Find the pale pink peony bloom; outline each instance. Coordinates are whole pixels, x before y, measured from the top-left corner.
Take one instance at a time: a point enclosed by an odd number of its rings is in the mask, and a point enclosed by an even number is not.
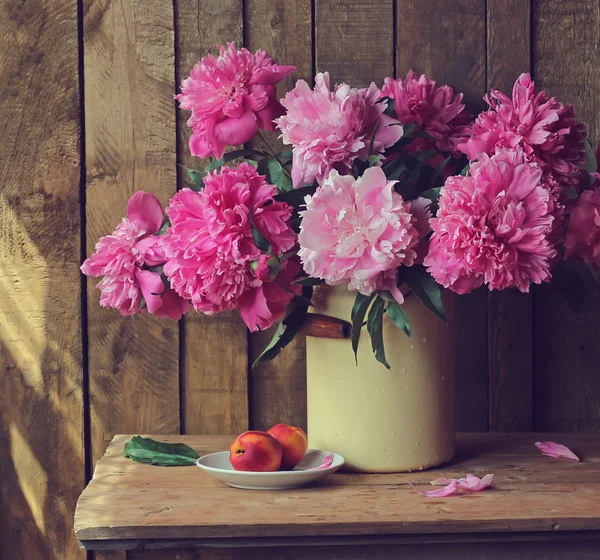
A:
[[[581,260],[596,271],[600,271],[600,189],[583,191],[571,211],[565,241],[565,258],[570,258]]]
[[[155,195],[138,190],[130,199],[127,206],[127,215],[112,234],[101,238],[96,245],[96,251],[81,266],[82,272],[88,276],[103,277],[96,287],[101,291],[100,304],[104,307],[116,308],[124,315],[132,315],[138,312],[143,298],[149,312],[158,316],[178,319],[187,311],[189,304],[178,296],[170,289],[164,290],[163,281],[158,273],[144,268],[163,264],[165,259],[160,237],[153,235],[160,229],[163,219],[163,209]]]
[[[226,166],[204,178],[205,187],[200,193],[184,188],[172,199],[166,211],[172,223],[165,237],[165,251],[168,261],[164,268],[173,288],[182,297],[190,299],[195,309],[208,315],[238,308],[251,331],[266,328],[283,314],[283,301],[288,302],[294,295],[287,291],[283,294],[273,286],[265,286],[271,279],[262,272],[261,257],[265,254],[254,244],[251,220],[270,244],[274,254],[279,256],[295,247],[296,236],[288,224],[292,211],[290,205],[274,201],[276,187],[266,182],[249,163],[242,163],[235,169]],[[280,274],[287,283],[286,266]],[[253,271],[253,262],[257,264],[258,274]]]
[[[415,225],[416,220],[410,212],[410,207],[394,189],[395,181],[388,181],[383,171],[377,167],[370,167],[356,180],[351,176],[342,176],[334,170],[312,197],[306,196],[306,210],[302,212],[301,230],[299,236],[300,249],[299,254],[306,272],[309,276],[324,279],[328,285],[348,284],[350,289],[368,295],[380,289],[395,290],[394,296],[402,302],[402,296],[395,287],[396,269],[403,264],[411,267],[416,256],[415,247],[419,241],[419,232]]]
[[[310,184],[316,179],[320,184],[334,168],[341,173],[348,173],[354,160],[358,158],[364,161],[368,160],[370,143],[375,131],[373,151],[381,153],[401,138],[403,130],[398,121],[384,114],[387,104],[383,102],[377,103],[380,93],[374,83],[367,89],[356,89],[344,84],[337,84],[331,92],[328,73],[318,73],[315,79],[315,86],[312,90],[305,81],[299,80],[296,85],[281,101],[287,112],[276,121],[284,143],[293,146],[293,157],[292,176],[294,187]]]
[[[436,148],[441,151],[454,151],[459,143],[465,142],[469,138],[472,124],[472,116],[466,112],[462,94],[456,94],[449,85],[438,86],[424,74],[419,77],[411,69],[405,79],[386,78],[381,94],[394,100],[394,105],[396,116],[403,125],[414,124],[418,130],[426,131],[432,137]],[[420,149],[428,149],[427,145]],[[419,144],[423,144],[423,138]]]
[[[193,111],[187,124],[194,130],[189,142],[191,154],[200,157],[222,157],[226,146],[234,146],[250,141],[260,128],[267,130],[274,130],[273,119],[281,115],[283,110],[276,97],[276,84],[293,72],[295,67],[278,65],[263,50],[258,50],[254,55],[246,49],[237,50],[234,43],[229,43],[227,48],[221,46],[219,58],[209,54],[199,61],[191,71],[190,76],[182,82],[181,93],[175,97],[180,103],[181,109]]]
[[[584,126],[577,122],[571,105],[564,105],[548,95],[544,90],[537,90],[529,74],[522,74],[514,85],[512,99],[499,91],[491,90],[490,95],[485,98],[490,107],[488,111],[481,113],[476,120],[471,138],[457,147],[472,160],[478,159],[482,154],[492,155],[502,148],[521,148],[529,159],[539,164],[544,173],[551,173],[560,185],[578,186],[582,177],[581,168],[585,162],[585,152],[582,135]]]
[[[442,189],[437,217],[430,220],[433,231],[429,251],[424,263],[437,282],[461,294],[467,293],[485,283],[490,290],[516,287],[523,292],[528,292],[531,282],[540,283],[550,280],[550,263],[557,253],[549,239],[553,232],[553,206],[548,188],[543,182],[542,171],[537,164],[527,161],[523,151],[503,149],[491,158],[483,154],[480,161],[471,165],[471,175],[449,177]]]
[[[580,462],[580,458],[567,447],[561,444],[549,441],[545,442],[536,442],[535,445],[541,453],[547,456],[554,458],[565,459]]]

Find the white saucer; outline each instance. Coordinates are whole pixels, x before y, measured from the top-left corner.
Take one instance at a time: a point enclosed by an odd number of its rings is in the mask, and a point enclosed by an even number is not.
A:
[[[229,451],[219,452],[200,457],[195,464],[210,475],[232,487],[244,489],[268,490],[279,489],[289,489],[307,485],[317,480],[336,472],[344,463],[344,459],[341,455],[334,453],[331,467],[319,468],[325,458],[332,453],[327,451],[308,449],[303,459],[295,469],[290,471],[264,472],[250,472],[234,470],[229,461]]]

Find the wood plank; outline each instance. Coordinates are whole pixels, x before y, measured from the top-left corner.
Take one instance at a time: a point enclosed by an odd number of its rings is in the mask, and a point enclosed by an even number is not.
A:
[[[562,531],[594,531],[600,536],[600,505],[597,500],[600,484],[597,465],[600,460],[600,440],[595,434],[564,434],[551,436],[578,452],[584,458],[580,464],[543,457],[533,445],[537,434],[462,434],[458,439],[458,456],[451,465],[429,472],[373,475],[338,473],[311,487],[281,492],[273,491],[247,492],[229,488],[194,467],[179,467],[175,476],[172,471],[132,462],[121,456],[124,442],[131,436],[118,436],[99,464],[92,481],[79,500],[75,517],[76,535],[90,547],[116,541],[135,547],[140,540],[162,539],[166,542],[178,539],[196,539],[226,545],[227,539],[276,539],[302,537],[364,537],[377,535],[482,534],[499,531],[516,535],[529,532],[557,534]],[[426,486],[433,476],[454,477],[464,472],[494,473],[494,488],[485,492],[435,500],[423,499],[407,485],[407,481]],[[226,448],[232,437],[206,436],[164,437],[168,441],[184,441],[203,453]],[[233,500],[237,507],[222,507]]]
[[[600,288],[584,270],[586,289],[584,310],[579,314],[569,311],[563,298],[554,286],[544,286],[534,296],[535,426],[536,430],[600,430],[600,378],[597,371],[600,358],[598,311],[600,307]],[[596,143],[600,132],[600,76],[598,69],[600,30],[600,4],[595,0],[588,0],[574,3],[557,0],[545,0],[533,2],[532,62],[534,75],[537,85],[545,88],[560,100],[573,104],[578,119],[586,124],[591,141]]]
[[[253,52],[259,49],[264,49],[281,64],[296,65],[297,71],[278,85],[278,96],[283,97],[300,78],[312,83],[312,12],[310,0],[298,0],[292,3],[281,0],[247,0],[245,6],[245,20],[244,25],[247,48]],[[299,426],[306,430],[306,349],[304,336],[299,334],[275,361],[255,367],[250,376],[250,424],[253,429],[267,430],[276,423],[283,423]],[[270,341],[277,327],[250,335],[249,342],[250,364],[254,361]],[[278,130],[272,133],[261,131],[261,137],[254,143],[275,153],[285,148],[278,138]]]
[[[384,78],[394,74],[393,59],[393,0],[315,0],[315,55],[317,72],[329,72],[332,84],[344,81],[353,87],[365,87],[374,81],[381,87]]]
[[[82,379],[81,310],[81,282],[78,268],[81,251],[80,187],[81,167],[77,5],[76,0],[58,0],[51,3],[2,3],[0,10],[0,65],[3,77],[0,87],[0,223],[0,274],[2,294],[0,309],[0,542],[0,556],[8,559],[85,558],[73,534],[72,516],[78,495],[85,486]]]
[[[86,0],[84,6],[85,105],[87,182],[86,186],[87,252],[91,253],[98,238],[111,232],[124,214],[127,201],[135,191],[142,189],[154,193],[164,205],[176,191],[176,154],[175,111],[173,99],[174,50],[173,7],[159,0],[120,2],[115,0],[102,3]],[[115,432],[151,430],[160,433],[179,433],[179,347],[177,322],[144,314],[133,318],[120,316],[116,310],[101,308],[98,304],[99,294],[95,287],[97,279],[88,279],[89,364],[92,456],[94,461],[100,458]],[[123,559],[124,554],[96,555],[96,560]]]
[[[533,424],[532,304],[531,296],[514,290],[489,292],[488,299],[489,373],[489,430],[494,431],[531,431]],[[487,5],[487,87],[501,90],[510,95],[513,84],[521,73],[530,71],[530,2],[523,0],[488,0]]]
[[[486,14],[485,3],[478,0],[425,0],[418,2],[407,0],[397,0],[396,75],[402,78],[410,68],[420,73],[426,73],[439,84],[447,84],[465,94],[465,102],[473,112],[484,108],[482,97],[486,90]],[[469,295],[457,297],[456,314],[456,390],[457,429],[465,431],[486,431],[488,427],[488,380],[487,295],[484,290],[478,290]]]
[[[417,557],[421,560],[461,560],[467,558],[476,558],[480,560],[596,560],[600,540],[588,542],[505,542],[502,535],[498,535],[498,542],[474,543],[415,544],[393,545],[378,544],[355,546],[351,545],[275,547],[257,549],[245,548],[213,549],[156,550],[130,551],[127,558],[133,560],[304,560],[308,558],[312,560],[369,560],[375,558],[379,560],[413,560]]]
[[[248,354],[247,331],[237,313],[223,313],[213,317],[208,317],[192,310],[184,319],[184,343],[182,347],[182,428],[184,433],[199,433],[214,434],[244,431],[248,426],[248,397],[247,382]],[[242,28],[242,0],[176,0],[176,61],[177,85],[188,75],[194,64],[208,52],[218,52],[217,45],[233,41],[241,46],[243,37]],[[178,133],[177,162],[192,169],[202,169],[207,161],[192,157],[189,153],[188,142],[191,130],[185,125],[190,113],[178,110]],[[183,187],[183,177],[180,172],[179,185]]]

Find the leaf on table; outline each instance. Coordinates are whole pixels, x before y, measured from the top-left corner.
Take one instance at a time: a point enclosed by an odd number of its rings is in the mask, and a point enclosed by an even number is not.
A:
[[[580,460],[578,456],[574,453],[567,447],[561,444],[549,441],[544,442],[536,442],[535,445],[544,455],[555,458],[561,459],[565,459],[579,462]]]
[[[136,462],[153,464],[159,466],[186,466],[195,465],[196,461],[199,457],[198,453],[188,445],[180,443],[171,443],[159,442],[149,438],[145,438],[138,435],[134,437],[126,443],[124,447],[123,456],[131,459]]]

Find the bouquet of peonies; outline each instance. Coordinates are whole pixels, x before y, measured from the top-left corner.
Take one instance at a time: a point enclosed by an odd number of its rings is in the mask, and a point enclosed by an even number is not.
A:
[[[314,89],[302,80],[278,102],[275,85],[294,71],[294,67],[279,65],[263,51],[253,53],[230,44],[217,57],[208,54],[192,70],[176,98],[184,110],[190,111],[190,150],[194,156],[213,159],[203,171],[187,170],[190,183],[172,198],[165,212],[154,195],[141,191],[134,194],[127,205],[127,215],[113,233],[99,240],[95,252],[81,267],[86,275],[99,276],[100,304],[130,315],[144,311],[178,320],[191,306],[206,315],[237,309],[250,331],[263,330],[280,321],[275,337],[258,361],[273,359],[301,328],[306,318],[313,289],[317,284],[344,285],[356,293],[351,330],[355,352],[365,318],[377,359],[386,365],[381,329],[384,313],[410,336],[410,322],[403,309],[404,294],[411,291],[430,310],[444,319],[440,285],[462,295],[484,284],[490,290],[514,287],[526,293],[532,283],[548,282],[566,257],[586,262],[597,279],[600,273],[600,184],[597,159],[571,106],[563,104],[536,87],[527,73],[517,79],[511,97],[493,89],[485,99],[490,108],[474,117],[466,111],[461,94],[410,71],[405,79],[387,78],[382,86],[357,89],[341,83],[332,87],[327,73],[316,74]],[[224,152],[228,146],[244,146],[262,130],[277,130],[289,149],[276,154],[250,147]]]

